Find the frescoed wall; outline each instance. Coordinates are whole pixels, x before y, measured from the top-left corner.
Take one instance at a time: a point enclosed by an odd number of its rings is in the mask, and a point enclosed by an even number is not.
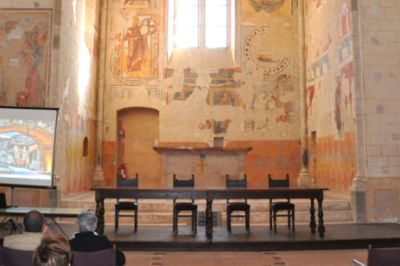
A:
[[[166,18],[168,1],[140,1],[110,0],[107,32],[106,71],[104,132],[103,143],[103,159],[107,185],[115,182],[116,170],[115,160],[117,132],[116,112],[121,108],[136,107],[146,107],[158,110],[160,115],[160,139],[154,142],[164,146],[185,145],[213,145],[214,137],[225,137],[225,144],[241,146],[243,142],[252,145],[265,142],[271,145],[287,141],[296,143],[300,140],[299,95],[297,87],[298,50],[297,23],[297,1],[290,0],[270,1],[236,0],[235,61],[216,62],[212,55],[201,60],[191,59],[176,61],[180,56],[179,51],[173,51],[170,59],[167,53],[167,29]],[[256,169],[262,152],[268,152],[268,145],[262,145],[248,154],[247,170],[249,179],[255,184],[264,184],[265,173],[260,176]],[[267,156],[283,157],[289,156],[292,160],[282,160],[279,170],[270,170],[284,173],[284,168],[293,166],[293,158],[300,158],[300,151],[297,147],[283,150],[273,149],[273,154]],[[295,168],[299,171],[300,164],[296,163],[290,173],[294,181],[297,177]]]
[[[314,159],[309,161],[310,174],[317,185],[328,186],[334,191],[345,193],[349,192],[352,180],[357,172],[355,133],[354,78],[353,45],[351,9],[351,1],[347,0],[333,1],[327,1],[305,0],[306,27],[307,87],[307,113],[310,157]],[[313,133],[314,139],[310,138]]]
[[[49,72],[51,45],[50,41],[52,37],[51,31],[52,27],[52,9],[0,9],[0,78],[1,82],[0,95],[0,102],[4,105],[10,105],[44,107],[49,93]]]

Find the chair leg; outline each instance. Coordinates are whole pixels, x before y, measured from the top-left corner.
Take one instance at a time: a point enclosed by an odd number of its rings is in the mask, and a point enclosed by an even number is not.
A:
[[[231,232],[231,213],[229,210],[227,213],[227,228],[228,232]]]
[[[272,231],[272,209],[270,205],[269,213],[269,217],[270,231]]]
[[[137,232],[138,218],[138,211],[136,207],[135,211],[134,224],[134,232]]]
[[[288,223],[288,227],[289,231],[291,227],[291,217],[290,213],[291,215],[291,210],[288,210],[287,213]]]
[[[178,220],[176,211],[174,209],[173,216],[173,231],[176,235],[177,231],[177,225],[178,221],[176,220]]]
[[[277,231],[277,227],[276,216],[276,211],[273,212],[273,217],[274,229],[275,233]]]
[[[197,234],[197,209],[196,209],[192,211],[192,232],[195,234]]]
[[[295,229],[295,209],[293,209],[292,212],[292,230],[294,233]]]
[[[250,210],[246,210],[245,216],[246,222],[245,220],[246,226],[246,231],[249,232],[250,230]]]
[[[118,232],[119,222],[119,210],[117,209],[115,209],[115,233]]]

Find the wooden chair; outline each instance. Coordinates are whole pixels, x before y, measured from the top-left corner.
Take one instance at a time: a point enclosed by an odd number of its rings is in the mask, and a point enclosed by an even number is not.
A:
[[[181,217],[191,217],[192,219],[192,231],[195,235],[197,232],[197,205],[195,204],[193,199],[191,199],[191,202],[176,202],[176,199],[173,199],[173,231],[176,235],[178,231],[178,218]],[[185,187],[194,187],[194,175],[192,175],[191,179],[187,180],[181,180],[177,179],[175,174],[173,174],[173,186],[174,188]],[[187,214],[178,214],[182,211],[191,211],[191,215]]]
[[[270,201],[270,230],[272,230],[272,226],[274,226],[274,230],[276,233],[277,229],[277,225],[276,218],[279,217],[287,217],[288,219],[288,228],[290,229],[292,224],[292,231],[296,230],[295,229],[295,205],[292,203],[290,203],[290,199],[287,199],[287,201],[274,202],[271,198]],[[272,179],[270,174],[268,174],[269,189],[270,188],[276,188],[280,187],[287,188],[289,187],[289,176],[290,175],[286,174],[286,179]],[[280,211],[287,211],[287,214],[278,214],[278,212],[282,212]]]
[[[72,266],[86,266],[90,265],[109,266],[115,266],[116,264],[116,253],[114,248],[109,248],[111,249],[106,249],[97,251],[85,252],[72,251]]]
[[[244,199],[244,202],[231,202],[230,199],[226,199],[227,209],[227,228],[228,232],[231,232],[231,218],[234,217],[245,217],[245,221],[246,231],[249,232],[250,228],[250,206],[247,202],[247,199]],[[229,188],[246,188],[247,186],[247,176],[245,173],[243,179],[230,179],[228,173],[226,176],[226,187]],[[233,212],[239,212],[237,211],[244,212],[244,214],[238,214],[232,215]]]
[[[137,230],[138,218],[138,203],[136,198],[135,201],[122,201],[120,202],[118,198],[116,203],[115,206],[115,232],[118,232],[119,226],[119,217],[134,217],[134,232],[138,231]],[[137,188],[138,186],[138,174],[136,174],[135,179],[117,179],[117,186],[120,187],[130,187]],[[120,214],[120,211],[133,211],[133,214]]]
[[[393,248],[372,248],[371,245],[368,249],[368,257],[367,266],[396,266],[400,265],[400,249],[399,247]],[[352,266],[356,266],[357,265],[361,266],[365,266],[365,264],[358,261],[359,260],[353,259],[352,262]]]
[[[2,258],[2,262],[4,266],[27,266],[32,265],[32,263],[33,251],[29,251],[23,250],[13,249],[5,247],[1,247]]]

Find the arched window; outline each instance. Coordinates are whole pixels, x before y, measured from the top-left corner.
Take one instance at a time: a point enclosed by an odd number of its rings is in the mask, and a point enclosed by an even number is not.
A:
[[[168,54],[170,57],[174,50],[193,49],[203,50],[216,49],[233,51],[235,35],[235,0],[169,0],[168,9]]]

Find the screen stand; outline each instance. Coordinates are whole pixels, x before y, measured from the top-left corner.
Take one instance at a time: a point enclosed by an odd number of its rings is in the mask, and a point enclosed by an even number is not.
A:
[[[0,224],[0,228],[4,227],[8,224],[10,224],[11,227],[10,228],[9,234],[13,234],[11,233],[16,232],[22,233],[23,231],[19,225],[11,218],[7,219],[7,216]],[[13,200],[14,186],[11,186],[11,205],[7,206],[5,207],[7,208],[16,207],[18,207],[13,205]]]
[[[13,201],[14,193],[14,186],[11,186],[11,196],[10,194],[11,201],[11,205],[7,206],[7,208],[14,207],[18,207],[16,206],[15,206]]]

